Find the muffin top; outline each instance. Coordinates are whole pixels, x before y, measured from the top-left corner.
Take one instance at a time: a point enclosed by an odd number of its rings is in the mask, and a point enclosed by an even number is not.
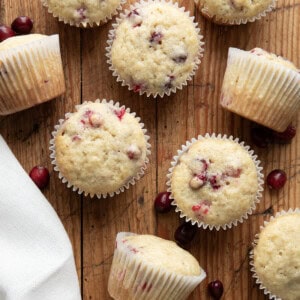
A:
[[[138,5],[134,9],[124,15],[120,21],[112,37],[111,56],[111,61],[113,69],[128,86],[136,92],[146,92],[147,94],[160,95],[174,91],[175,87],[180,88],[189,79],[191,74],[199,62],[199,55],[201,47],[201,43],[198,34],[199,30],[187,12],[169,2],[149,1]]]
[[[247,52],[263,58],[267,60],[273,64],[275,64],[283,66],[295,71],[299,72],[299,70],[293,63],[286,59],[282,57],[272,53],[266,51],[260,48],[255,48]],[[241,51],[243,50],[238,50]]]
[[[254,249],[254,263],[255,271],[263,285],[265,287],[273,294],[285,300],[296,300],[300,299],[300,217],[300,213],[295,212],[279,216],[271,220],[260,232],[258,242]]]
[[[124,0],[80,0],[82,1],[74,0],[43,0],[48,7],[50,12],[51,12],[56,16],[70,24],[79,26],[81,23],[85,28],[89,24],[95,23],[99,25],[100,22],[105,22],[106,18],[110,18],[123,1]]]
[[[7,39],[0,43],[0,51],[3,50],[7,50],[21,46],[22,46],[28,43],[39,40],[43,39],[48,36],[47,35],[37,34],[27,34],[29,35],[24,35],[11,37]]]
[[[260,15],[268,9],[274,2],[274,0],[213,0],[215,1],[207,0],[195,0],[196,4],[198,5],[201,12],[209,18],[215,18],[216,21],[220,21],[225,23],[237,20],[247,20],[251,19]]]
[[[135,258],[155,268],[159,268],[167,271],[181,275],[198,276],[204,273],[196,259],[187,251],[179,247],[175,242],[167,240],[151,235],[129,235],[117,240],[117,248],[121,248],[131,252],[135,255]]]
[[[208,224],[211,228],[215,226],[224,226],[242,218],[255,204],[258,190],[258,177],[256,165],[248,151],[235,141],[227,139],[209,138],[204,138],[194,142],[180,157],[171,175],[171,187],[172,195],[178,207],[186,217],[191,219],[200,223]]]
[[[67,180],[71,184],[88,194],[95,195],[111,193],[116,191],[121,187],[128,184],[139,172],[146,162],[147,148],[147,140],[141,125],[136,117],[123,107],[119,107],[111,103],[87,102],[76,107],[77,111],[67,116],[64,122],[58,130],[55,139],[56,163],[60,172]]]

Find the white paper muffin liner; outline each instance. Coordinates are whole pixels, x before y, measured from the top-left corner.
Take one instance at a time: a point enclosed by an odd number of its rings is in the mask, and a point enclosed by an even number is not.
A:
[[[122,8],[122,5],[126,3],[126,0],[120,0],[120,3],[118,7],[103,19],[101,20],[89,22],[76,22],[73,20],[68,19],[58,14],[54,13],[51,9],[48,4],[48,0],[41,0],[44,7],[46,7],[49,13],[51,14],[60,21],[64,23],[65,24],[69,24],[69,25],[83,28],[87,28],[89,27],[91,28],[96,26],[100,26],[106,23],[110,20],[111,20],[113,16],[117,14]],[[59,0],[62,1],[64,0]]]
[[[270,298],[268,299],[279,300],[285,300],[275,295],[264,286],[263,282],[260,281],[259,277],[256,272],[254,264],[254,249],[258,243],[259,239],[259,234],[258,232],[255,236],[254,240],[252,243],[252,247],[253,247],[249,254],[250,260],[249,265],[250,263],[250,269],[253,274],[252,276],[255,280],[256,284],[260,285],[259,286],[259,289],[263,290],[264,295],[268,296]],[[263,225],[261,226],[260,227],[260,232],[262,231],[264,227],[274,219],[277,217],[293,213],[297,213],[300,214],[300,210],[299,208],[291,209],[287,210],[288,211],[283,210],[281,211],[276,213],[275,216],[271,216],[270,220],[268,221],[264,221]]]
[[[291,122],[295,114],[300,107],[300,75],[297,71],[273,61],[263,56],[259,56],[252,53],[235,48],[229,48],[228,59],[222,87],[220,103],[222,107],[228,110],[272,129],[280,132],[284,131]]]
[[[257,15],[249,18],[238,18],[233,20],[229,20],[225,18],[219,17],[215,15],[211,15],[209,11],[204,7],[200,7],[199,0],[194,0],[199,10],[203,16],[214,23],[221,25],[238,25],[245,24],[249,22],[254,22],[261,19],[261,18],[266,16],[271,11],[276,8],[276,4],[277,0],[273,0],[269,7],[264,10]]]
[[[201,62],[201,57],[203,57],[204,47],[204,42],[202,41],[203,37],[200,33],[200,29],[194,19],[194,16],[190,16],[189,11],[185,11],[185,7],[179,7],[177,2],[174,3],[169,0],[141,0],[140,2],[136,2],[123,12],[116,18],[116,23],[111,24],[113,28],[109,32],[107,43],[108,45],[106,48],[107,63],[109,64],[109,68],[112,72],[113,76],[116,77],[117,82],[121,82],[121,86],[128,86],[128,90],[133,90],[133,85],[125,80],[124,81],[113,66],[111,56],[111,50],[117,28],[122,21],[132,10],[140,8],[144,5],[150,2],[155,2],[164,3],[175,6],[178,9],[186,14],[191,20],[197,32],[199,46],[198,53],[195,59],[195,65],[192,71],[187,78],[185,82],[183,82],[178,86],[174,86],[170,89],[164,92],[158,92],[154,93],[146,90],[140,90],[137,94],[142,95],[146,93],[147,97],[151,97],[155,98],[159,95],[161,98],[165,95],[170,96],[171,93],[176,93],[176,89],[180,90],[187,85],[188,81],[192,79],[196,72]]]
[[[61,57],[60,50],[59,39],[59,35],[51,35],[37,38],[20,45],[6,49],[1,49],[0,54],[0,115],[5,115],[25,109],[52,99],[64,93],[65,91],[65,83]]]
[[[198,276],[192,276],[177,274],[171,272],[167,270],[157,269],[137,259],[134,253],[125,246],[123,245],[122,240],[128,236],[136,234],[125,232],[121,232],[117,234],[116,241],[116,247],[110,272],[108,287],[109,294],[116,300],[122,300],[126,299],[137,300],[182,300],[187,298],[190,293],[194,290],[199,283],[205,279],[206,274],[201,268],[201,274]]]
[[[83,194],[82,193],[86,196],[94,197],[95,195],[99,199],[108,197],[108,196],[112,197],[116,194],[120,194],[120,193],[125,191],[125,189],[129,189],[130,185],[134,185],[144,174],[146,169],[149,162],[149,157],[151,153],[150,149],[151,147],[150,143],[148,142],[150,138],[147,134],[146,135],[147,131],[144,127],[144,123],[140,122],[141,118],[137,117],[135,112],[130,112],[130,108],[126,108],[123,104],[121,107],[119,102],[115,102],[112,100],[108,101],[105,99],[98,99],[94,101],[86,101],[79,105],[76,105],[75,108],[79,107],[84,104],[89,103],[107,103],[115,106],[114,107],[122,109],[123,108],[134,117],[138,121],[141,128],[144,134],[146,143],[146,155],[145,159],[144,164],[136,175],[131,178],[127,183],[115,191],[110,193],[105,193],[93,194],[85,191],[68,181],[68,179],[64,177],[60,170],[56,160],[56,155],[55,138],[59,129],[66,119],[70,117],[73,113],[65,113],[65,119],[60,119],[58,123],[54,128],[55,129],[52,133],[53,138],[50,141],[50,146],[49,148],[51,152],[50,154],[51,162],[54,166],[54,170],[58,172],[59,179],[64,183],[66,183],[68,188],[72,188],[73,191],[79,194]]]
[[[262,171],[263,169],[260,165],[260,160],[257,159],[257,155],[255,155],[253,150],[243,142],[240,142],[238,138],[234,138],[233,136],[222,135],[220,134],[216,135],[215,133],[211,134],[206,133],[204,136],[200,135],[198,137],[186,142],[186,144],[181,146],[181,149],[177,151],[177,155],[174,156],[171,164],[171,168],[169,168],[167,176],[167,181],[166,185],[168,186],[167,191],[171,193],[170,195],[170,199],[173,199],[172,205],[176,206],[175,211],[180,213],[180,218],[185,218],[185,222],[191,222],[194,226],[196,223],[198,227],[204,229],[208,228],[211,230],[216,229],[217,231],[221,228],[225,230],[233,227],[231,226],[237,226],[238,223],[243,223],[244,220],[249,218],[247,217],[252,214],[256,207],[256,204],[259,203],[262,196],[264,180],[263,179],[264,177]],[[232,220],[230,223],[222,225],[216,225],[208,224],[199,220],[192,219],[192,218],[187,216],[180,208],[177,203],[172,192],[171,183],[172,173],[180,158],[182,154],[186,152],[192,144],[200,140],[204,140],[205,139],[218,139],[229,140],[238,144],[245,150],[246,150],[251,157],[255,165],[257,173],[258,183],[258,187],[255,200],[249,210],[238,219]]]

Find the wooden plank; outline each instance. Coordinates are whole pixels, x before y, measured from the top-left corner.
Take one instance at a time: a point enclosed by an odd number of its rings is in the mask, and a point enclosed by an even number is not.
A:
[[[33,108],[5,117],[1,117],[0,122],[0,132],[6,140],[8,144],[26,171],[30,171],[33,166],[38,165],[47,166],[51,174],[50,184],[43,192],[46,197],[55,209],[62,221],[69,235],[73,246],[79,279],[81,275],[81,206],[80,197],[65,187],[58,178],[57,173],[53,171],[49,156],[49,145],[50,135],[58,119],[62,118],[66,112],[73,110],[74,105],[80,102],[80,33],[78,29],[72,28],[58,23],[42,6],[40,1],[20,0],[1,0],[1,23],[10,24],[17,16],[24,15],[30,16],[34,21],[34,27],[33,32],[51,35],[49,34],[59,33],[60,37],[62,56],[66,82],[67,92],[61,97]]]
[[[255,214],[241,225],[229,231],[211,232],[200,229],[193,243],[191,251],[197,258],[208,274],[206,281],[198,287],[189,299],[209,299],[206,288],[207,283],[218,278],[224,283],[224,299],[266,299],[256,286],[249,270],[249,262],[248,255],[254,235],[259,231],[259,225],[269,218],[269,211],[274,212],[283,209],[299,206],[299,189],[297,185],[300,171],[299,156],[297,152],[299,148],[299,133],[290,145],[271,145],[266,149],[261,149],[254,146],[250,139],[250,122],[223,110],[219,105],[220,90],[226,65],[228,47],[232,46],[244,49],[250,49],[258,46],[284,56],[293,61],[296,65],[300,66],[299,55],[300,48],[299,35],[299,20],[300,12],[299,1],[278,1],[278,8],[267,17],[256,23],[234,27],[224,27],[213,24],[202,18],[199,13],[195,10],[196,18],[204,35],[205,47],[205,52],[199,69],[193,81],[183,93],[187,93],[184,97],[180,92],[171,100],[172,104],[161,105],[158,113],[158,153],[157,160],[159,191],[165,189],[164,182],[170,160],[184,141],[200,134],[213,133],[231,134],[244,140],[254,148],[262,161],[266,174],[274,168],[282,168],[288,172],[289,182],[280,192],[271,192],[266,188],[263,199],[257,209]],[[173,239],[173,234],[179,223],[178,216],[172,214],[165,216],[157,215],[158,235],[166,238]],[[180,2],[185,5],[185,1]]]
[[[83,298],[97,300],[109,299],[107,288],[108,277],[114,249],[116,233],[120,231],[127,231],[149,233],[154,233],[155,223],[152,204],[152,200],[156,193],[156,138],[156,102],[145,97],[139,97],[117,83],[106,63],[105,50],[108,32],[111,27],[111,22],[99,28],[84,31],[82,35],[82,66],[83,100],[112,99],[132,109],[142,120],[151,138],[152,152],[146,174],[136,185],[125,192],[112,198],[104,199],[84,199],[83,204],[83,289]]]

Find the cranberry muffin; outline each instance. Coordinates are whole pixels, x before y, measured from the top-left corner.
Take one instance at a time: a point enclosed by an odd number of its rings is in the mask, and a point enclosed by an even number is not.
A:
[[[142,299],[146,300],[150,299],[161,300],[184,300],[206,276],[205,272],[201,268],[197,260],[188,252],[177,246],[175,242],[170,241],[151,235],[139,235],[122,232],[117,234],[114,256],[109,277],[108,290],[111,297],[116,300],[130,299],[135,300]]]
[[[261,195],[263,181],[262,180],[261,168],[255,156],[248,146],[245,146],[236,139],[212,135],[212,136],[207,135],[204,137],[200,136],[183,146],[178,155],[173,158],[172,167],[169,171],[168,191],[172,193],[170,197],[174,199],[173,204],[177,206],[176,211],[180,212],[180,215],[200,227],[214,229],[226,228],[243,221],[253,210]]]
[[[222,107],[228,110],[279,132],[285,131],[300,107],[300,73],[293,63],[281,57],[258,48],[246,51],[235,48],[229,48],[227,66],[223,82],[220,102]]]
[[[53,131],[54,138],[51,142],[52,156],[55,167],[63,181],[68,183],[68,187],[73,186],[73,190],[78,190],[86,195],[104,197],[108,195],[112,196],[119,193],[132,184],[143,174],[148,160],[147,156],[150,154],[148,141],[149,137],[145,133],[144,124],[140,123],[140,118],[135,117],[135,113],[130,113],[130,111],[117,103],[102,101],[86,102],[80,105],[76,106],[76,112],[70,114],[66,114],[65,120],[61,120],[54,133]]]
[[[300,217],[300,209],[278,212],[276,217],[272,217],[270,221],[265,223],[255,241],[253,250],[250,254],[252,269],[256,282],[264,292],[271,299],[296,300],[300,299]]]
[[[49,12],[53,14],[54,17],[58,17],[60,21],[71,25],[84,27],[97,25],[98,26],[106,22],[110,19],[117,13],[117,10],[121,8],[121,4],[125,3],[126,0],[80,0],[82,1],[74,0],[42,0],[43,4],[47,7]]]
[[[114,76],[131,90],[140,94],[146,93],[147,96],[170,95],[170,93],[182,88],[194,73],[198,66],[202,50],[201,36],[199,34],[200,30],[192,17],[176,4],[170,2],[150,0],[137,3],[128,10],[124,12],[113,26],[115,28],[110,32],[107,50],[108,62],[112,71]]]
[[[5,115],[20,111],[52,99],[65,93],[65,83],[61,57],[60,51],[59,36],[55,35],[50,36],[39,34],[28,34],[30,35],[15,36],[7,39],[0,43],[0,115]]]
[[[216,23],[224,25],[234,25],[245,24],[248,22],[253,22],[259,19],[264,16],[274,8],[275,8],[276,4],[276,0],[232,0],[194,0],[196,4],[203,16]]]

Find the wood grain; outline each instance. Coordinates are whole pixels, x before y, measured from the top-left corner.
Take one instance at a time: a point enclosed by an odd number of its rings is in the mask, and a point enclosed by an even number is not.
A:
[[[288,182],[281,191],[275,192],[265,189],[264,196],[255,213],[241,225],[230,230],[220,232],[199,230],[190,250],[207,272],[207,278],[190,296],[190,300],[209,299],[205,286],[209,281],[219,278],[224,284],[224,299],[266,299],[251,278],[248,255],[253,237],[258,231],[261,224],[277,211],[284,209],[300,207],[300,159],[299,155],[300,137],[300,129],[290,145],[271,145],[266,149],[257,148],[252,143],[250,137],[251,122],[221,109],[218,103],[222,81],[226,65],[228,47],[232,46],[244,49],[250,49],[257,46],[286,57],[300,67],[300,0],[279,0],[276,9],[266,17],[255,23],[240,26],[224,27],[213,24],[202,18],[194,6],[193,1],[177,1],[194,15],[204,37],[205,51],[200,67],[192,81],[184,89],[169,97],[156,100],[141,97],[120,86],[113,77],[106,62],[105,51],[107,37],[111,22],[101,27],[86,30],[70,27],[57,22],[38,1],[22,0],[0,0],[0,22],[8,24],[18,15],[29,15],[35,20],[34,31],[46,34],[59,33],[67,88],[65,95],[52,101],[13,115],[0,118],[0,131],[25,169],[29,171],[33,166],[39,164],[48,166],[52,171],[48,148],[53,127],[66,112],[73,111],[75,104],[99,98],[113,99],[129,107],[141,117],[150,136],[152,145],[150,161],[146,174],[136,185],[125,192],[112,198],[99,200],[80,196],[66,188],[59,180],[56,173],[51,172],[51,185],[43,192],[59,215],[70,237],[74,250],[79,279],[82,286],[83,300],[103,300],[110,299],[107,290],[107,282],[113,253],[115,236],[118,231],[127,231],[156,234],[167,239],[172,239],[177,226],[182,222],[174,211],[164,216],[156,214],[153,209],[153,201],[157,193],[165,190],[166,176],[172,157],[185,141],[200,134],[211,133],[231,134],[245,141],[253,147],[262,162],[265,174],[275,168],[282,168],[288,173]],[[292,123],[299,126],[300,118],[299,113]]]

